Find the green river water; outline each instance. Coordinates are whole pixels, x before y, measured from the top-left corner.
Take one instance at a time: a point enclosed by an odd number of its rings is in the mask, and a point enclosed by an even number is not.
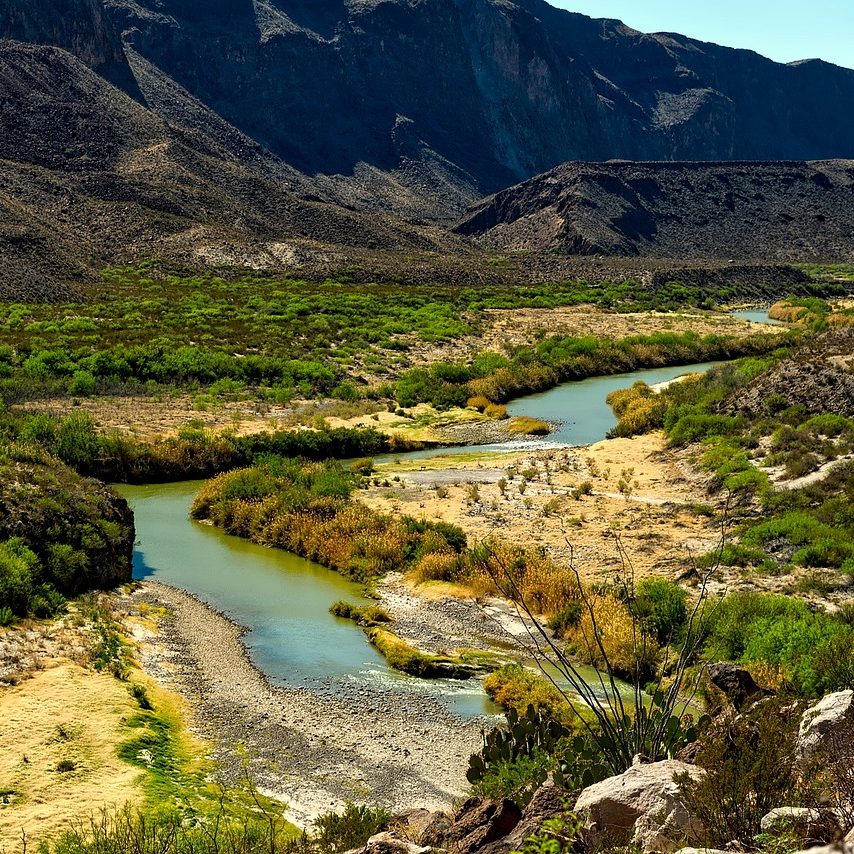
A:
[[[424,681],[393,672],[354,623],[330,616],[327,608],[338,599],[363,600],[361,589],[338,574],[286,552],[264,548],[190,520],[188,510],[201,481],[172,484],[116,487],[128,500],[135,514],[138,541],[134,559],[134,578],[160,581],[187,590],[248,629],[244,639],[253,662],[276,684],[305,687],[321,692],[370,685],[394,692],[419,692],[441,697],[453,712],[464,715],[496,714],[498,709],[488,700],[477,681]],[[611,390],[627,387],[639,379],[653,384],[710,368],[709,364],[642,371],[566,384],[552,390],[515,401],[508,407],[513,415],[527,414],[560,422],[560,430],[542,444],[549,446],[586,444],[602,439],[616,421],[604,400]],[[416,454],[471,452],[471,447]],[[493,449],[519,449],[518,443],[489,447]]]

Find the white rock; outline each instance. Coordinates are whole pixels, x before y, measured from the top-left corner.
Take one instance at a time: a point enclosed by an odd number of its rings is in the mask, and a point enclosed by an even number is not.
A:
[[[839,745],[847,745],[854,742],[854,691],[848,690],[828,695],[805,711],[801,719],[798,742],[798,749],[802,763],[807,761],[818,753],[825,751],[838,752]]]
[[[429,854],[433,849],[416,845],[390,832],[383,832],[370,837],[364,849],[364,854]]]
[[[808,840],[826,841],[833,838],[840,830],[839,822],[835,815],[828,810],[802,807],[780,807],[772,810],[761,819],[760,825],[762,832],[774,834],[790,830],[803,839]]]
[[[632,767],[620,775],[606,779],[583,790],[575,805],[575,810],[583,819],[590,843],[593,847],[600,841],[609,845],[632,844],[647,852],[675,852],[689,838],[701,838],[703,829],[699,821],[690,815],[681,803],[679,787],[673,776],[687,772],[692,779],[699,779],[706,773],[699,768],[673,759]]]

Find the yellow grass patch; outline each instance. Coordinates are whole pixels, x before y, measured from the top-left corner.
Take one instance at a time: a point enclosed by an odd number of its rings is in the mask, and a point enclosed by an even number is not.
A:
[[[141,771],[118,759],[117,745],[128,736],[123,723],[140,709],[130,694],[127,684],[109,675],[93,672],[73,663],[63,663],[32,675],[29,679],[0,693],[0,786],[0,840],[7,843],[19,840],[22,828],[31,843],[55,834],[76,817],[86,816],[104,806],[118,806],[142,800]]]

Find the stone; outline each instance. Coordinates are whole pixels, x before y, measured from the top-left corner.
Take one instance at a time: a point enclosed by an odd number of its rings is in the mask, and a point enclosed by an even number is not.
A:
[[[759,699],[769,693],[755,682],[751,674],[746,669],[727,662],[719,662],[708,666],[707,672],[713,685],[723,692],[736,709],[740,711],[752,701]]]
[[[701,823],[686,810],[680,799],[679,785],[674,780],[675,776],[686,772],[692,779],[700,779],[706,773],[700,768],[673,759],[631,767],[622,774],[606,779],[583,790],[576,801],[575,810],[583,820],[589,845],[635,845],[648,852],[674,852],[680,847],[680,843],[693,838],[700,838],[703,830]]]
[[[452,849],[460,854],[471,854],[490,843],[508,836],[518,824],[522,816],[519,806],[508,799],[497,801],[474,797],[467,800],[461,808],[449,834]]]
[[[488,844],[480,850],[477,854],[504,854],[522,849],[525,841],[539,831],[545,821],[561,815],[568,811],[567,792],[554,784],[553,778],[550,774],[545,783],[536,790],[527,806],[523,810],[520,821],[508,836]]]
[[[780,807],[772,810],[762,818],[760,826],[763,833],[778,834],[788,831],[792,832],[802,840],[810,842],[831,842],[840,834],[841,828],[837,817],[831,810],[801,807]]]
[[[386,831],[370,837],[363,850],[363,854],[429,854],[431,848],[417,845],[393,832]]]
[[[836,754],[841,747],[847,747],[854,743],[854,691],[846,690],[827,695],[803,713],[800,725],[797,745],[800,764],[804,764],[814,757],[823,753]]]
[[[722,849],[689,847],[685,847],[674,853],[677,854],[731,854],[733,853]]]
[[[424,809],[410,809],[395,816],[394,826],[395,830],[409,840],[422,846],[437,847],[444,847],[445,841],[451,829],[453,822],[449,815],[440,811],[435,812]]]

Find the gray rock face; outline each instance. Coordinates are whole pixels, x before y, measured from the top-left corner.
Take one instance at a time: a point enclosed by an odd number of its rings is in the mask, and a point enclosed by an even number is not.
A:
[[[622,774],[597,783],[583,790],[577,800],[574,808],[584,821],[589,843],[593,845],[635,845],[647,852],[674,852],[692,838],[701,838],[702,828],[699,822],[687,812],[681,802],[679,788],[673,777],[686,772],[693,778],[700,778],[705,772],[698,768],[673,759],[649,764],[633,766]]]
[[[528,181],[502,191],[473,207],[455,229],[491,247],[516,250],[562,250],[572,254],[735,259],[818,258],[854,259],[854,245],[849,237],[854,230],[854,160],[825,162],[741,163],[568,163]]]
[[[341,175],[357,180],[364,166],[397,176],[415,192],[424,180],[484,195],[570,160],[810,159],[851,156],[854,151],[854,115],[838,105],[854,102],[854,72],[817,61],[782,66],[750,52],[724,48],[672,34],[645,35],[613,20],[599,20],[557,9],[540,0],[450,0],[363,2],[355,0],[227,0],[106,0],[108,12],[133,49],[225,119],[306,174]],[[380,195],[392,189],[373,186]],[[388,195],[384,203],[402,203]]]
[[[804,712],[800,725],[798,741],[798,751],[803,763],[823,753],[836,753],[841,745],[850,746],[854,740],[854,691],[848,690],[827,695]]]

